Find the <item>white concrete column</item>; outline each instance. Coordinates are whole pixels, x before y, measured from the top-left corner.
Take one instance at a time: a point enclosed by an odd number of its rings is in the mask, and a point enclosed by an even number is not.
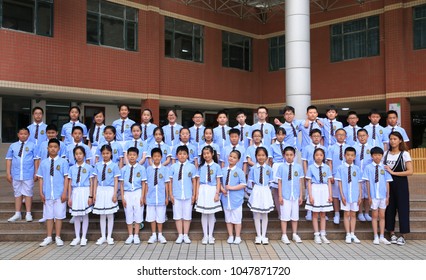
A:
[[[286,104],[295,108],[297,119],[306,119],[306,109],[311,103],[311,82],[310,59],[310,17],[309,0],[285,0],[285,25],[286,81]]]

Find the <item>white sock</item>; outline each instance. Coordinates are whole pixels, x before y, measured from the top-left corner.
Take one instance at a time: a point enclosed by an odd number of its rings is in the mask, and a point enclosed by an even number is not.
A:
[[[75,216],[74,219],[74,226],[75,232],[75,236],[78,240],[80,238],[81,224],[81,217],[79,216]]]
[[[156,232],[154,232],[153,231],[152,236],[156,236]]]
[[[261,214],[259,213],[254,212],[253,215],[256,232],[257,236],[261,236],[261,223],[260,221],[261,217],[260,219]]]
[[[114,214],[109,214],[107,215],[106,215],[108,219],[108,234],[107,238],[112,238],[112,234],[114,223]]]
[[[384,237],[384,235],[382,234],[380,234],[380,239],[383,239]]]
[[[31,215],[31,212],[26,212],[26,215]]]
[[[340,212],[336,211],[338,212],[335,212],[335,216],[338,217],[340,217]]]
[[[16,211],[15,214],[17,215],[21,215],[21,212],[20,211]]]
[[[204,237],[207,237],[208,235],[208,214],[202,214],[201,216],[201,220],[202,226]]]
[[[263,213],[262,216],[262,237],[265,238],[266,236],[267,229],[268,223],[268,215],[267,213]]]
[[[102,238],[106,238],[106,216],[108,215],[102,214],[100,216],[100,224],[101,236]]]
[[[321,236],[325,236],[326,235],[326,231],[325,230],[321,230],[320,233]]]
[[[209,233],[209,237],[213,237],[213,235],[215,224],[215,215],[213,214],[209,214],[208,217],[208,225]]]
[[[82,217],[82,239],[86,239],[89,223],[89,218],[88,214],[87,214]]]
[[[351,231],[350,236],[355,236],[354,232],[352,232]]]

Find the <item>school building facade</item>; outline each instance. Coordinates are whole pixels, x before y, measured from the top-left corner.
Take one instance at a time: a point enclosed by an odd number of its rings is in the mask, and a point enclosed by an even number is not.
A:
[[[230,125],[236,124],[234,118],[236,109],[245,109],[249,116],[249,122],[253,120],[254,109],[261,105],[268,106],[271,120],[281,115],[285,101],[285,50],[284,1],[260,1],[216,0],[210,1],[158,0],[0,0],[0,99],[1,151],[16,139],[16,129],[31,123],[31,108],[39,106],[45,109],[46,122],[58,124],[59,129],[68,119],[68,106],[79,105],[82,110],[83,121],[90,123],[94,110],[101,108],[105,110],[107,124],[118,118],[117,105],[122,102],[132,107],[131,118],[139,121],[141,108],[149,107],[153,112],[154,122],[164,124],[166,108],[176,108],[182,125],[191,125],[192,112],[199,110],[205,113],[207,124],[214,124],[216,111],[225,108],[230,114]],[[360,125],[367,124],[366,114],[374,107],[384,113],[391,107],[400,110],[400,121],[412,140],[412,146],[426,145],[423,136],[426,123],[426,0],[310,0],[311,72],[312,103],[323,113],[328,105],[335,104],[340,110],[340,120],[345,121],[346,110],[356,110],[361,116]]]

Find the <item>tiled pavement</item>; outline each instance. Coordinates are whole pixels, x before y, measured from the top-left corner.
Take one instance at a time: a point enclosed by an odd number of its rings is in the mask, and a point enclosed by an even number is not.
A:
[[[42,248],[38,246],[38,242],[0,242],[0,260],[149,260],[252,260],[370,260],[426,260],[426,240],[409,240],[405,246],[391,245],[373,245],[371,241],[364,240],[361,244],[347,244],[343,241],[333,241],[328,245],[318,245],[307,239],[301,244],[295,244],[287,245],[275,240],[268,245],[256,245],[250,240],[237,245],[230,245],[223,241],[217,241],[215,245],[202,245],[200,241],[193,241],[192,245],[183,244],[179,245],[169,241],[167,244],[148,244],[144,241],[139,245],[126,245],[121,241],[113,245],[103,245],[99,246],[90,241],[86,247],[71,247],[67,241],[63,247],[58,247],[54,244]]]

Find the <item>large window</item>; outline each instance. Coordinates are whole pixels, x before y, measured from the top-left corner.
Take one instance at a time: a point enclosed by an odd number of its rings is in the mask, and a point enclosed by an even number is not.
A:
[[[222,65],[225,67],[235,68],[242,69],[247,71],[251,71],[252,67],[252,39],[248,37],[241,35],[233,33],[222,31]]]
[[[27,98],[3,97],[2,100],[2,143],[9,143],[17,141],[17,133],[21,127],[26,127],[30,124],[31,118],[31,99]]]
[[[285,37],[284,35],[282,36],[274,37],[269,39],[269,70],[272,71],[276,71],[280,69],[284,69],[285,67]]]
[[[331,61],[333,62],[353,59],[365,57],[375,56],[379,55],[380,50],[379,33],[379,15],[366,18],[337,24],[331,26]]]
[[[177,19],[169,17],[165,17],[165,56],[168,57],[183,59],[198,62],[203,62],[203,27],[200,25]]]
[[[118,48],[135,51],[137,50],[137,36],[138,14],[138,10],[136,9],[113,3],[102,0],[87,0],[87,43]]]
[[[414,49],[421,49],[426,48],[426,5],[421,5],[423,6],[415,7],[413,10],[413,24]]]
[[[45,36],[53,36],[53,0],[0,0],[0,23],[2,28],[17,30]]]

